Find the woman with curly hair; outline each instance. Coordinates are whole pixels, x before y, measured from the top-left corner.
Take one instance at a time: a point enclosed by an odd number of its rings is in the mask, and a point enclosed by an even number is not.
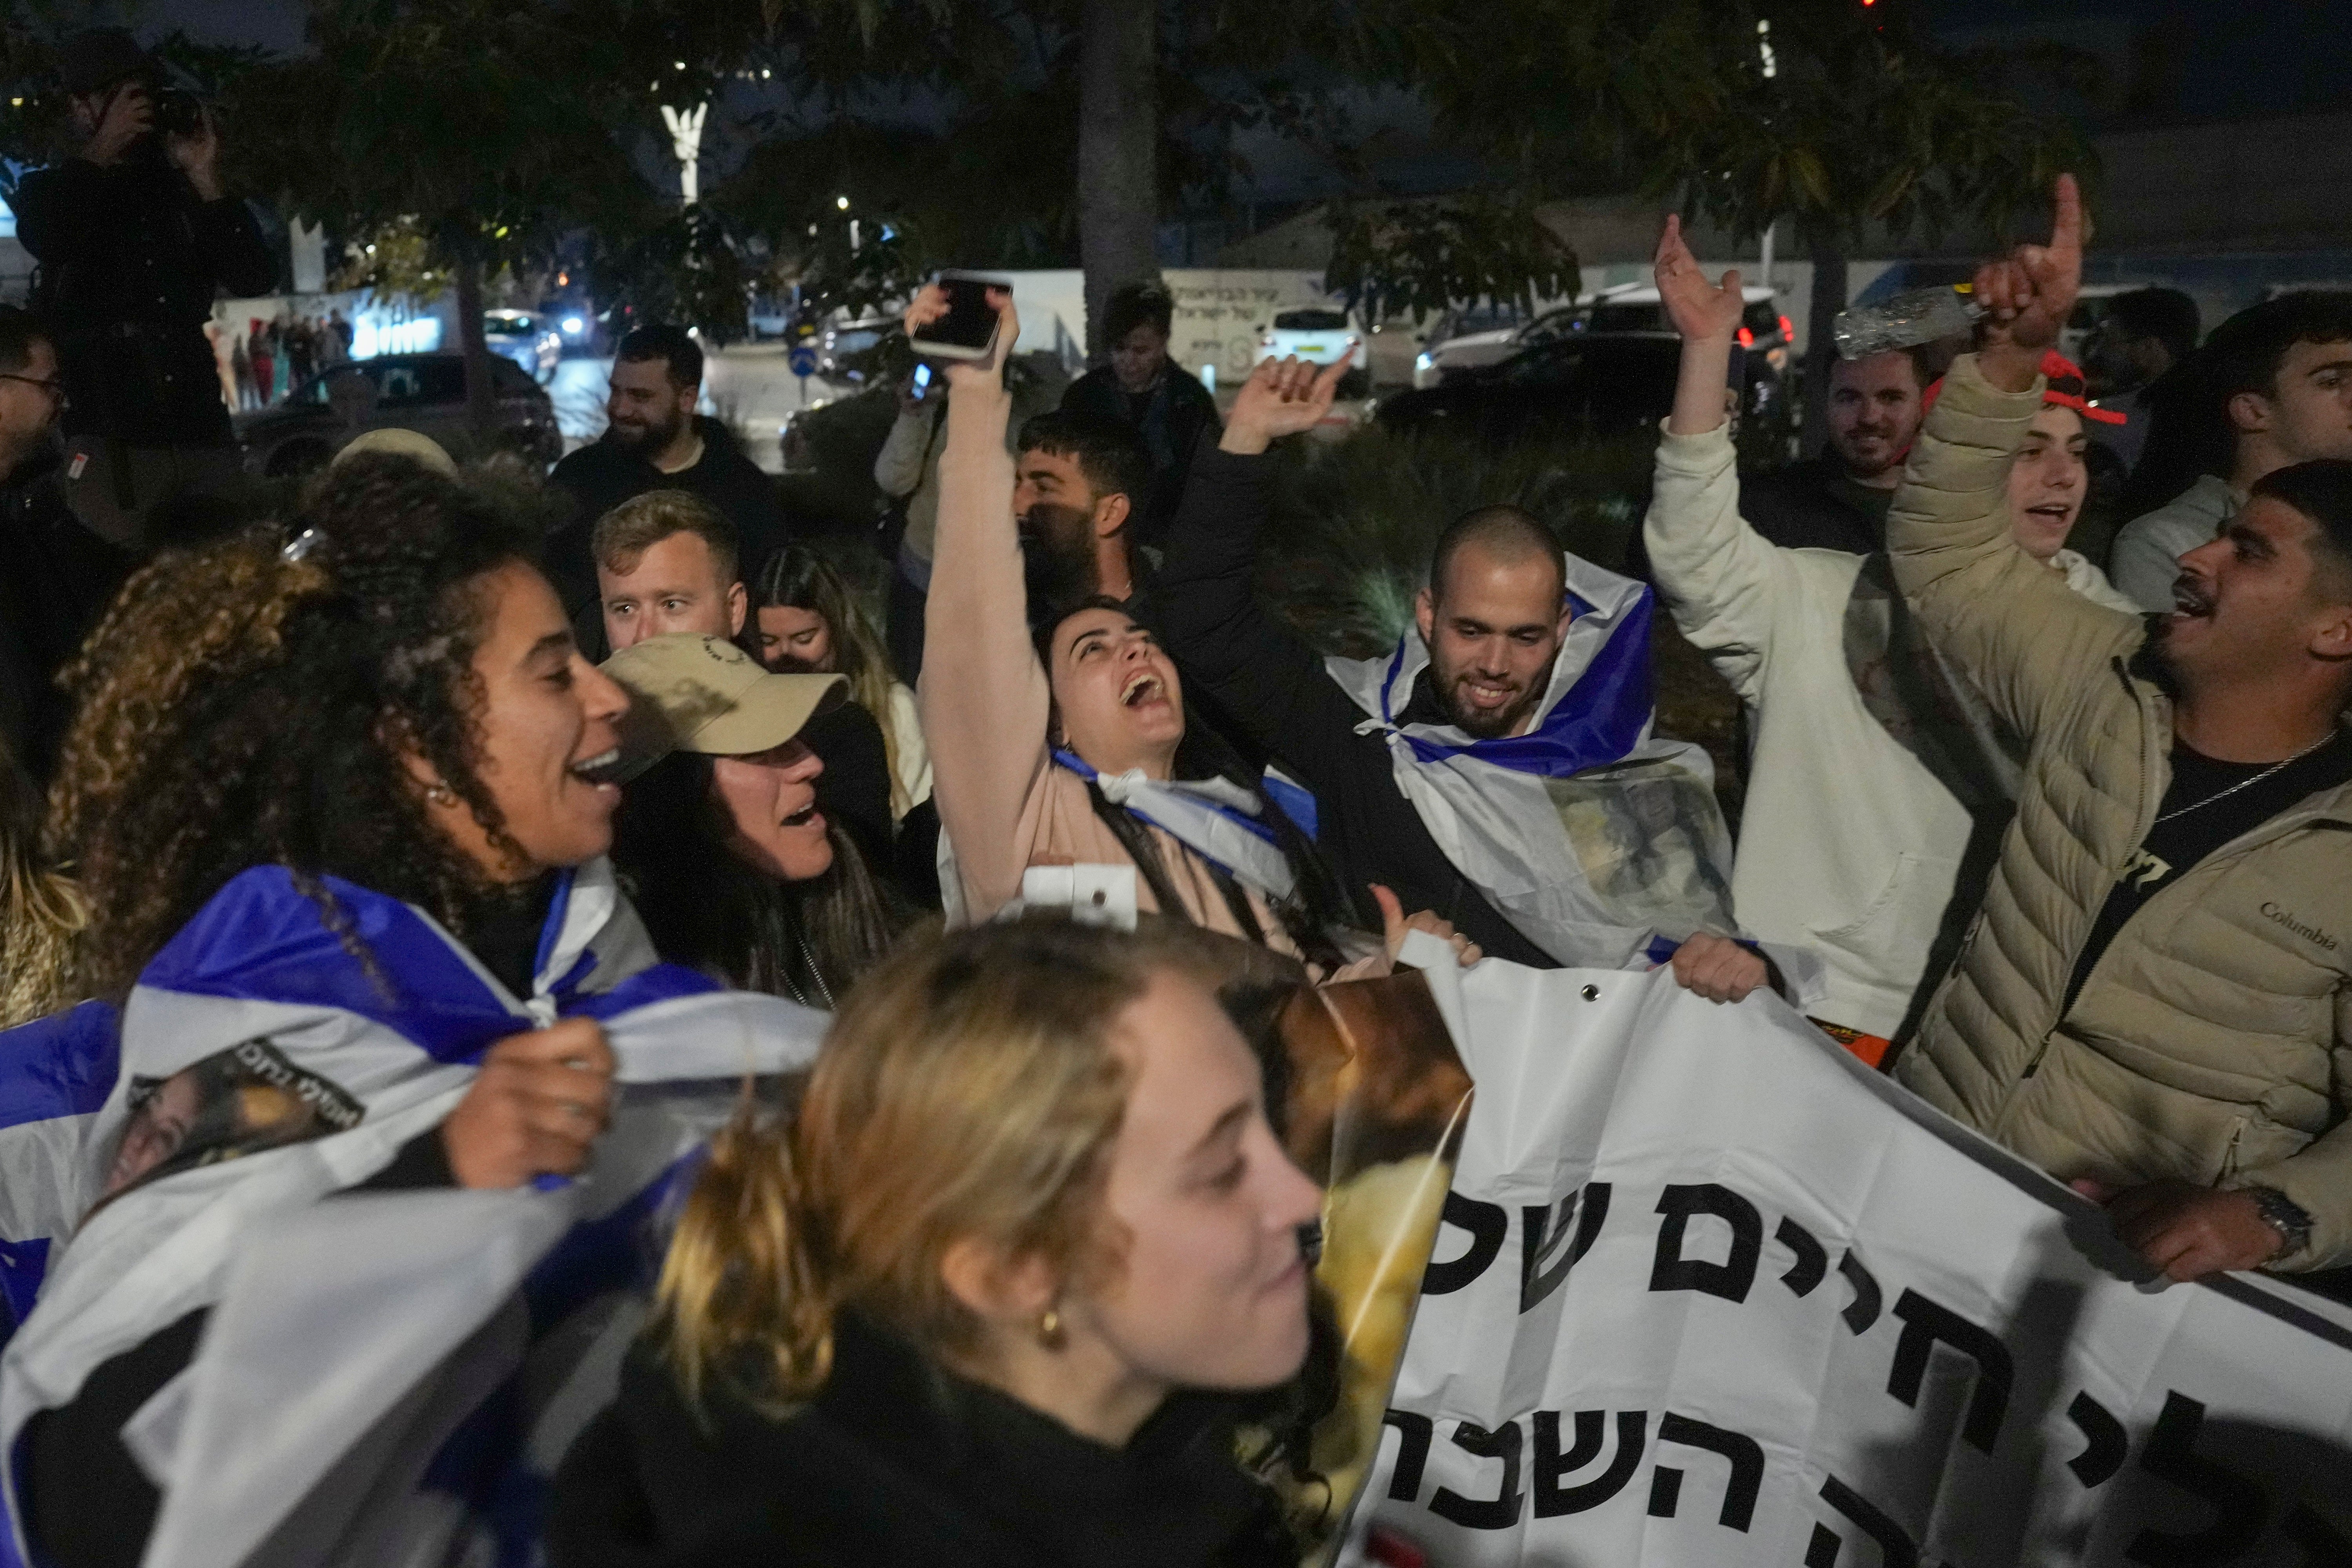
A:
[[[289,527],[266,525],[197,552],[163,555],[130,582],[73,675],[81,702],[53,802],[51,852],[73,862],[90,910],[74,989],[120,1002],[139,984],[122,1028],[122,1075],[100,1121],[113,1139],[102,1194],[51,1271],[42,1300],[7,1351],[11,1370],[51,1352],[58,1313],[77,1298],[115,1311],[142,1260],[107,1249],[155,1187],[216,1203],[243,1172],[269,1169],[280,1135],[244,1125],[255,1108],[274,1108],[295,1138],[341,1138],[337,1181],[372,1187],[508,1187],[581,1171],[611,1106],[612,1051],[596,1022],[565,1016],[572,992],[608,992],[653,957],[601,858],[611,841],[623,694],[575,650],[567,619],[519,532],[477,493],[404,458],[369,456],[326,475]],[[68,1568],[137,1562],[161,1497],[121,1435],[129,1420],[195,1355],[210,1298],[197,1289],[167,1326],[93,1349],[88,1326],[53,1353],[79,1356],[55,1401],[11,1406],[10,1475],[19,1523],[40,1560]],[[268,1030],[194,1063],[178,1059],[163,1016],[190,994],[313,1019],[321,1005],[344,1024]],[[377,1117],[395,1054],[409,1099]],[[390,1047],[339,1046],[374,1018]],[[433,1013],[440,996],[459,996],[467,1011]]]
[[[663,1269],[656,1320],[624,1367],[619,1399],[577,1439],[555,1480],[547,1542],[553,1568],[736,1563],[1045,1568],[1287,1568],[1300,1559],[1276,1494],[1236,1459],[1235,1426],[1286,1409],[1316,1339],[1302,1236],[1321,1201],[1270,1127],[1258,1061],[1223,1010],[1198,947],[1034,916],[920,941],[859,985],[831,1030],[794,1113],[724,1135],[684,1209]]]
[[[882,640],[840,574],[816,552],[794,544],[772,553],[749,584],[751,625],[746,637],[771,670],[839,674],[846,679],[850,697],[877,719],[882,729],[892,782],[891,810],[895,821],[931,796],[931,767],[911,689],[895,679]]]

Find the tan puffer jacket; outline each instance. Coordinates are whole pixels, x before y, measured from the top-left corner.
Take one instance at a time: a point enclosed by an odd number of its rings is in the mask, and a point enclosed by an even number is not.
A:
[[[2004,500],[2007,461],[2040,405],[2041,389],[2007,395],[1982,380],[1970,355],[1957,363],[1919,440],[1888,522],[1895,574],[1933,637],[2032,743],[2024,791],[1980,913],[1896,1076],[1927,1100],[2063,1178],[2276,1187],[2314,1216],[2311,1244],[2271,1267],[2303,1270],[2352,1262],[2352,786],[2322,793],[2222,847],[2151,900],[2114,938],[2064,1017],[2059,1015],[2074,960],[2126,861],[2147,833],[2169,781],[2172,703],[2132,660],[2146,635],[2139,618],[2088,604],[2014,547]]]

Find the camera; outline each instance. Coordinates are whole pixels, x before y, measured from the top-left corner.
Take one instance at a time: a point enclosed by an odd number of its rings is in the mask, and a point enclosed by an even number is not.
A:
[[[201,101],[194,93],[181,88],[159,87],[152,90],[151,96],[153,130],[161,136],[168,138],[185,138],[198,135],[203,129],[204,110]]]

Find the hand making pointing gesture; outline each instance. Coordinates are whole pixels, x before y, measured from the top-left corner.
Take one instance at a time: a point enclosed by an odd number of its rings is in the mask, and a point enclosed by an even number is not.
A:
[[[2022,391],[2032,385],[2045,352],[2053,347],[2075,304],[2080,287],[2085,226],[2078,186],[2072,174],[2061,174],[2055,183],[2052,239],[2047,246],[2021,245],[2009,257],[1983,264],[1976,273],[1973,290],[1986,312],[1979,370],[1990,383],[2009,391]]]

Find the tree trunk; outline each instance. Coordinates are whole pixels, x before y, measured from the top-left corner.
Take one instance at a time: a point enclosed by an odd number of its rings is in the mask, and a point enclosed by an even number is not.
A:
[[[491,359],[487,345],[484,322],[482,265],[478,252],[469,246],[460,251],[455,271],[459,343],[464,361],[467,430],[477,460],[495,449],[498,432]]]
[[[1812,269],[1809,309],[1808,344],[1803,364],[1803,396],[1801,443],[1801,456],[1810,458],[1819,455],[1827,442],[1830,369],[1837,355],[1831,325],[1847,303],[1847,263],[1843,248],[1835,239],[1808,237],[1807,248]]]
[[[1110,292],[1120,284],[1157,275],[1156,80],[1156,0],[1085,0],[1082,20],[1077,195],[1089,361],[1098,364],[1106,361],[1110,345],[1098,329]]]

